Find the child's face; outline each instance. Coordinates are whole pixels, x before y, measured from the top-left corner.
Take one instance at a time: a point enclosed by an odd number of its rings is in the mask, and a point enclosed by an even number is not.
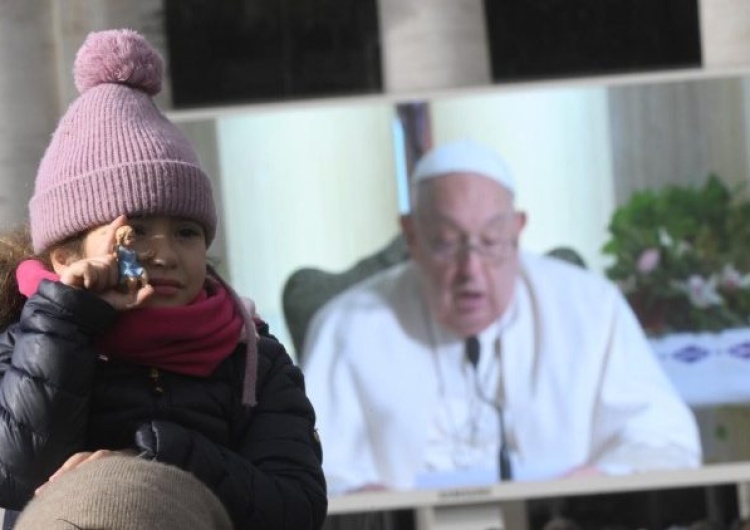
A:
[[[206,277],[207,250],[204,230],[200,224],[190,219],[168,216],[148,216],[144,217],[129,218],[128,223],[133,229],[135,240],[132,248],[140,254],[148,254],[148,258],[140,260],[148,275],[148,280],[156,292],[145,302],[144,307],[167,307],[184,306],[194,300],[203,287]],[[101,246],[96,239],[96,231],[92,231],[86,237],[84,244],[84,253],[87,258],[93,253],[92,249]]]

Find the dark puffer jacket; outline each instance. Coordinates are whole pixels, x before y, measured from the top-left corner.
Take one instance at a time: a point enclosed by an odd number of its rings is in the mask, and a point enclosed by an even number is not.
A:
[[[315,415],[304,391],[303,377],[281,346],[262,329],[258,349],[257,405],[249,409],[240,403],[245,357],[243,344],[207,378],[197,378],[99,358],[93,347],[94,339],[112,327],[118,314],[107,304],[87,291],[75,289],[43,280],[38,293],[26,302],[20,321],[0,334],[0,506],[19,510],[32,496],[35,488],[41,484],[72,454],[84,450],[135,448],[144,458],[155,459],[190,471],[212,489],[223,502],[238,529],[316,529],[322,526],[327,507],[325,482],[322,474],[320,445],[314,429]]]

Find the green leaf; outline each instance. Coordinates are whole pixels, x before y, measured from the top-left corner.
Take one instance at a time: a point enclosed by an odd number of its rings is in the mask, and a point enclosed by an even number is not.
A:
[[[608,226],[609,237],[601,249],[603,253],[614,258],[606,273],[610,279],[620,282],[639,319],[651,332],[717,330],[750,324],[750,287],[722,283],[722,273],[729,265],[737,271],[740,280],[750,273],[750,203],[747,196],[747,187],[742,185],[730,190],[716,174],[709,174],[703,186],[686,186],[670,185],[660,188],[635,191],[626,203],[615,210]],[[716,283],[716,289],[723,299],[721,304],[700,308],[679,285],[697,276],[707,282],[711,277]],[[649,248],[659,253],[659,263],[653,270],[643,271],[638,269],[639,259]]]

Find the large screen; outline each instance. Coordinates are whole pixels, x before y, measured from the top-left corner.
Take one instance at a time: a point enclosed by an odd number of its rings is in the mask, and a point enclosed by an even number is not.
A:
[[[614,212],[640,191],[661,189],[666,186],[701,187],[712,173],[733,190],[741,190],[750,177],[750,77],[718,76],[713,78],[602,82],[502,88],[438,95],[402,104],[421,105],[429,117],[430,138],[435,142],[467,136],[497,148],[512,168],[518,182],[516,202],[530,217],[521,245],[540,254],[561,246],[576,250],[590,270],[605,276],[613,258],[601,251],[611,235],[607,230]],[[241,109],[212,119],[173,115],[195,141],[214,174],[223,211],[222,232],[213,254],[239,292],[254,299],[261,315],[294,355],[294,347],[285,322],[280,296],[290,275],[302,268],[316,268],[335,274],[388,245],[398,233],[398,216],[406,207],[406,190],[403,106],[383,98],[361,98]],[[699,422],[704,464],[750,460],[750,359],[747,354],[750,332],[741,328],[730,331],[687,330],[678,335],[650,337],[656,359]]]

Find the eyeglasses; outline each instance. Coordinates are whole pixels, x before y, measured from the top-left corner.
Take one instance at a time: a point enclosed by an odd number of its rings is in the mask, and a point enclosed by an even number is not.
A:
[[[434,241],[428,244],[427,247],[434,260],[446,263],[456,261],[456,259],[467,257],[471,252],[475,252],[481,259],[487,262],[498,263],[504,262],[511,257],[515,250],[516,246],[515,240],[507,239],[484,241],[473,241],[466,237],[452,241]]]
[[[432,217],[426,216],[418,218],[416,224],[417,234],[423,245],[435,261],[445,263],[454,262],[458,259],[466,259],[473,252],[485,262],[499,264],[507,260],[515,253],[517,246],[517,240],[515,236],[515,231],[508,223],[516,213],[512,211],[497,214],[474,234],[467,233],[449,217],[442,216]]]

